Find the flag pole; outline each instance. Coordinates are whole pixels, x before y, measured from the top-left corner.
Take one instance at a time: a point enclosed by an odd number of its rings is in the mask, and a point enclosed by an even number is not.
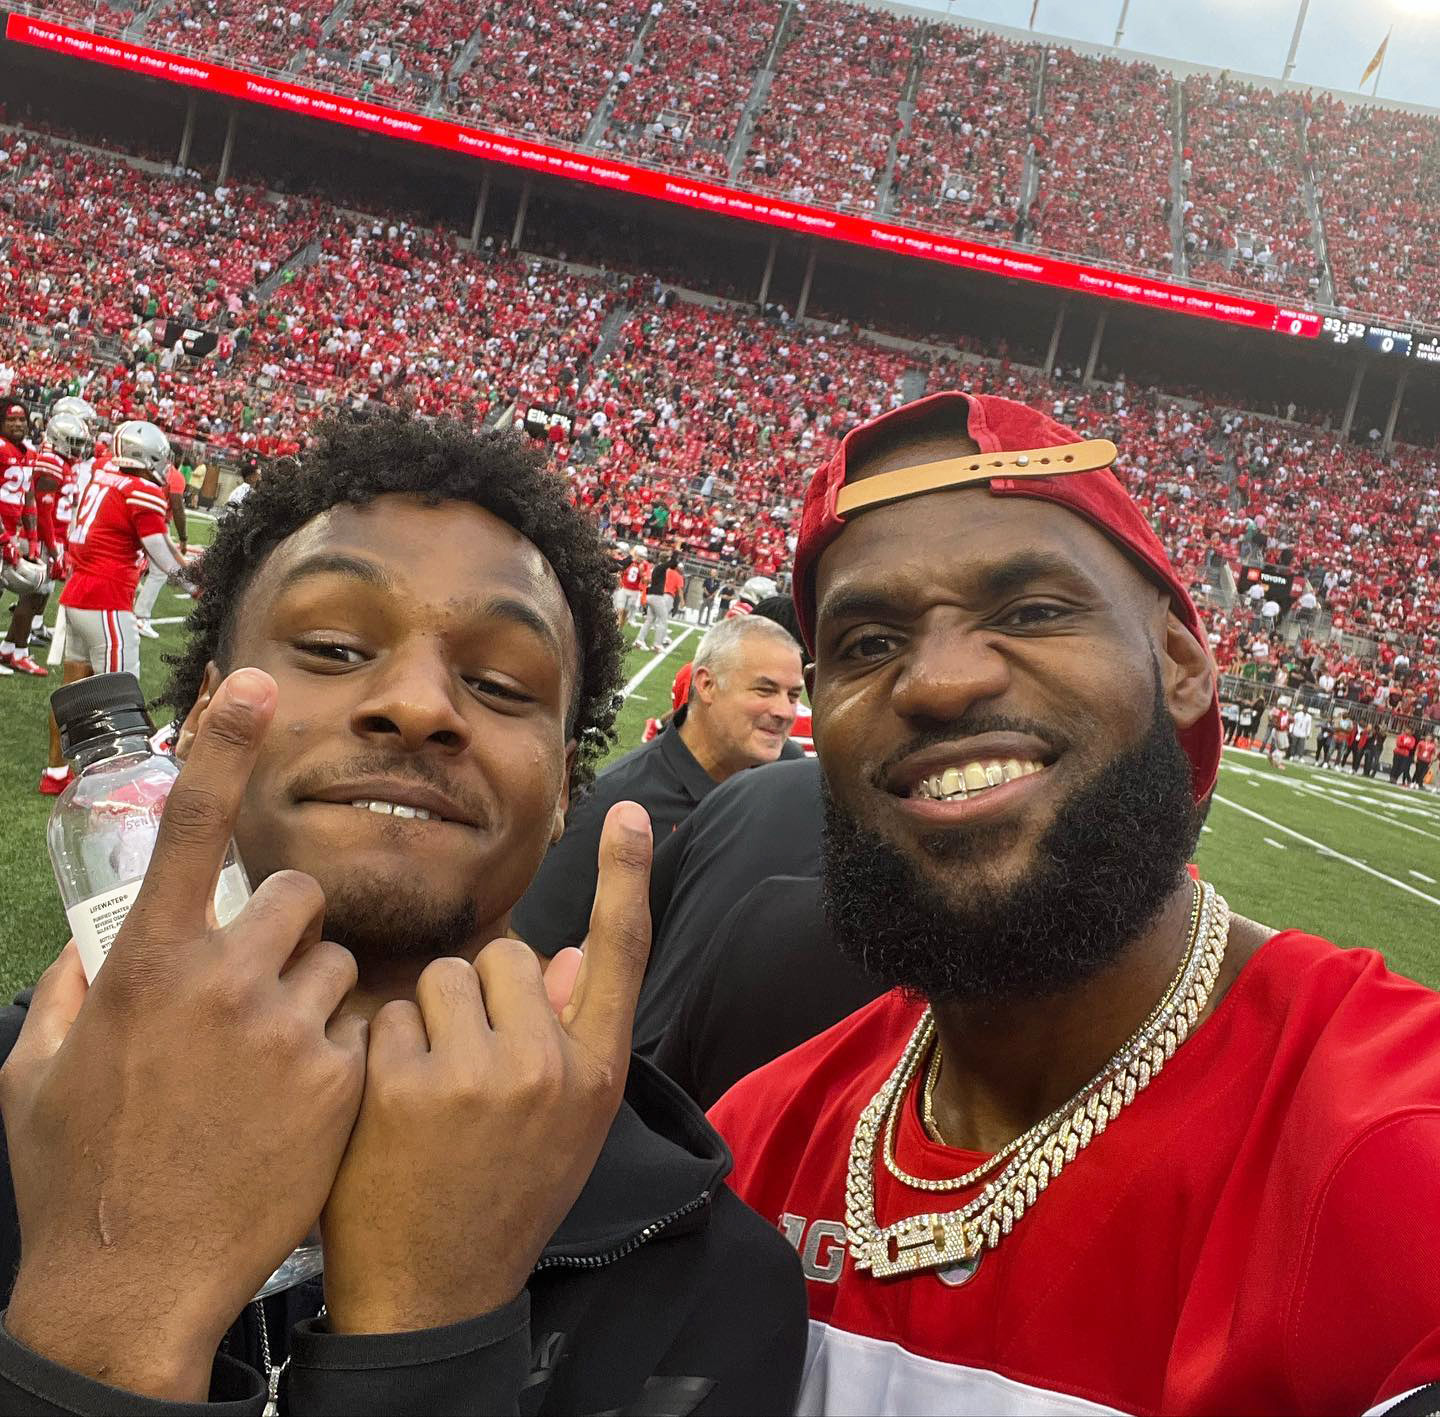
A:
[[[1034,30],[1036,18],[1038,12],[1039,0],[1032,0],[1032,3],[1029,17],[1028,28],[1032,31]]]
[[[1292,39],[1282,75],[1282,82],[1290,79],[1295,66],[1296,57],[1309,6],[1310,0],[1301,0]]]

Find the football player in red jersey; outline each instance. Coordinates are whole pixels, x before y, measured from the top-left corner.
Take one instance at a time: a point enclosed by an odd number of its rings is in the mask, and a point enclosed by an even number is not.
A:
[[[165,536],[169,508],[164,490],[165,471],[172,457],[164,432],[150,422],[130,421],[116,429],[110,465],[97,463],[73,521],[69,541],[70,575],[60,600],[66,611],[64,683],[105,671],[139,673],[138,636],[132,606],[143,558],[160,567],[176,582],[184,584],[184,569]],[[70,779],[52,716],[49,765],[41,776],[40,792],[58,796]]]
[[[16,567],[22,556],[21,525],[29,482],[29,449],[26,443],[28,428],[28,412],[23,402],[8,400],[0,404],[0,562],[7,569]],[[0,661],[0,677],[14,674],[9,666]]]
[[[35,601],[36,577],[26,574],[30,567],[22,568],[22,561],[37,562],[38,554],[33,478],[34,448],[28,443],[29,418],[25,404],[19,401],[6,401],[0,408],[0,556],[4,560],[6,585],[20,593],[12,613],[11,632],[0,645],[0,669],[9,674],[17,670],[44,676],[46,671],[22,652],[17,657],[13,637],[18,621],[28,627]]]
[[[88,429],[76,415],[61,413],[50,418],[40,447],[31,456],[26,508],[33,521],[33,532],[28,547],[31,559],[44,565],[45,577],[35,588],[22,594],[12,613],[9,631],[0,646],[0,662],[14,671],[44,677],[48,672],[28,654],[32,628],[36,617],[43,614],[54,579],[63,578],[65,538],[57,516],[60,501],[66,485],[73,482],[72,464],[75,457],[85,452],[89,441]]]

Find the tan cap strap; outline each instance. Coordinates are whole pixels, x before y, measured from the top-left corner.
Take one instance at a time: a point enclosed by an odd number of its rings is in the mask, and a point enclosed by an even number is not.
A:
[[[926,463],[899,469],[841,487],[835,509],[840,518],[871,507],[935,491],[949,489],[999,478],[1040,477],[1095,470],[1111,466],[1119,453],[1114,443],[1105,438],[1036,449],[978,454]]]

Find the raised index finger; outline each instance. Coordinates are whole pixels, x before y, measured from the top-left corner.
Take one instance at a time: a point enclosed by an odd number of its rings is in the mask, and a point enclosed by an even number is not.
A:
[[[144,938],[148,945],[192,937],[206,928],[207,912],[234,828],[248,780],[275,709],[277,690],[272,678],[260,670],[239,669],[222,682],[200,719],[190,752],[167,799],[146,880],[110,953],[122,953],[126,939]]]
[[[636,1004],[650,949],[651,937],[648,892],[653,843],[648,814],[635,802],[621,802],[609,809],[600,838],[598,879],[583,959],[569,1006],[562,1013],[562,1022],[574,1038],[618,1067],[628,1059]]]

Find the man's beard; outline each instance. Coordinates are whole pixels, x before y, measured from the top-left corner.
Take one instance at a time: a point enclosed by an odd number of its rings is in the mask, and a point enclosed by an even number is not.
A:
[[[934,834],[924,845],[932,860],[956,867],[956,890],[944,896],[908,856],[850,816],[826,790],[821,884],[829,926],[844,955],[878,981],[935,1000],[1015,1000],[1058,995],[1112,963],[1158,916],[1171,895],[1197,841],[1201,816],[1193,801],[1191,767],[1164,706],[1157,670],[1155,711],[1143,741],[1120,753],[1066,799],[1017,881],[1001,884],[986,873],[987,842],[993,846],[998,834],[983,827]]]
[[[327,903],[324,927],[325,937],[347,948],[362,964],[366,960],[430,959],[468,953],[477,929],[477,909],[473,900],[439,901],[415,891],[391,888],[386,883],[349,877],[325,884]]]

